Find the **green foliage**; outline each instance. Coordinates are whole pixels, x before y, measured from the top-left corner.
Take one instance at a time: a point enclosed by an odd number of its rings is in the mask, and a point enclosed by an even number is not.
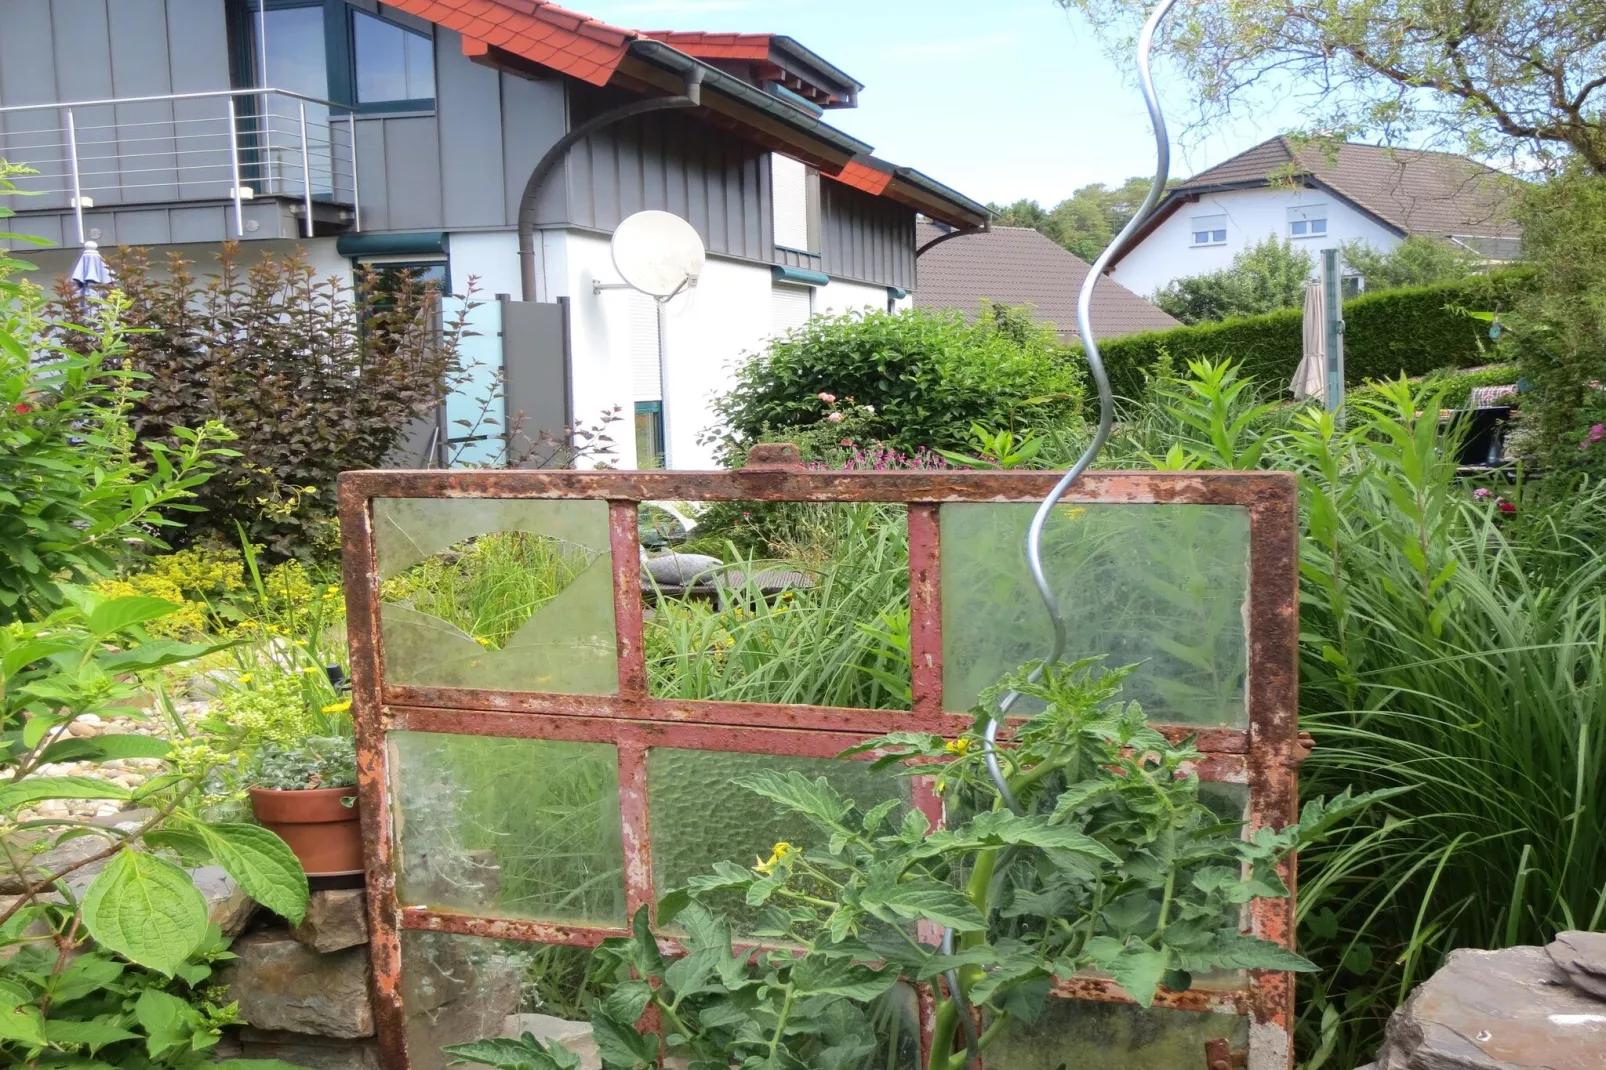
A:
[[[200,419],[190,426],[175,422],[169,438],[137,456],[130,415],[148,381],[121,366],[131,343],[116,299],[92,304],[77,300],[62,322],[48,322],[41,294],[11,277],[31,265],[0,255],[0,624],[51,610],[61,603],[61,584],[104,576],[129,557],[131,545],[160,546],[160,536],[197,508],[193,502],[214,467],[235,457],[218,445],[229,437],[220,425]],[[10,190],[18,169],[0,161],[0,195]],[[0,206],[0,220],[13,212]]]
[[[1096,182],[1079,188],[1051,209],[1045,209],[1035,201],[1023,199],[1007,206],[989,205],[995,214],[995,225],[1034,228],[1090,264],[1130,219],[1147,194],[1152,180],[1147,176],[1136,176],[1113,188]],[[1168,185],[1176,185],[1178,180],[1173,179]]]
[[[1522,206],[1525,254],[1533,264],[1538,284],[1521,301],[1510,325],[1521,371],[1534,388],[1524,399],[1524,415],[1537,462],[1561,476],[1561,485],[1577,474],[1606,479],[1606,440],[1599,428],[1606,423],[1606,308],[1606,177],[1575,167],[1550,182],[1527,191]]]
[[[249,777],[252,786],[274,790],[294,790],[356,786],[357,778],[354,738],[348,736],[307,737],[294,746],[288,747],[269,742],[261,745],[253,756]]]
[[[1231,267],[1207,274],[1174,280],[1153,296],[1154,304],[1186,325],[1218,321],[1232,317],[1253,316],[1278,310],[1303,307],[1306,287],[1316,271],[1312,254],[1288,240],[1269,235],[1265,240],[1236,254]]]
[[[464,329],[460,316],[446,324],[444,338],[437,327],[437,294],[410,277],[382,294],[368,286],[355,296],[335,279],[320,279],[302,254],[265,255],[247,270],[233,245],[224,247],[213,276],[198,280],[192,266],[175,253],[156,271],[142,250],[129,250],[112,257],[119,288],[126,296],[124,361],[142,379],[144,391],[129,407],[141,452],[181,449],[180,427],[220,421],[236,435],[238,455],[221,462],[221,477],[195,489],[201,510],[188,517],[183,537],[234,543],[239,525],[275,558],[308,554],[330,545],[329,528],[335,513],[335,478],[343,470],[378,467],[418,416],[428,414],[461,373],[456,350]]]
[[[1488,325],[1465,314],[1465,310],[1510,310],[1534,284],[1535,274],[1525,269],[1511,269],[1452,282],[1365,295],[1344,303],[1346,377],[1351,384],[1403,375],[1418,376],[1440,368],[1478,365],[1489,361]],[[1134,399],[1143,397],[1147,373],[1165,358],[1177,367],[1195,360],[1235,362],[1241,374],[1256,381],[1260,389],[1285,390],[1302,356],[1302,308],[1291,308],[1263,315],[1110,339],[1100,347],[1117,394]]]
[[[1406,237],[1396,248],[1386,252],[1379,251],[1363,240],[1348,241],[1341,246],[1341,259],[1349,270],[1363,277],[1365,292],[1372,293],[1407,287],[1417,287],[1458,280],[1478,272],[1482,266],[1480,258],[1468,250],[1431,236],[1417,234]]]
[[[1287,855],[1374,800],[1349,797],[1307,803],[1297,825],[1243,835],[1240,815],[1221,816],[1201,798],[1193,741],[1174,743],[1148,727],[1140,709],[1117,699],[1126,670],[1102,673],[1091,661],[1050,667],[1033,683],[1030,665],[982,698],[972,730],[953,740],[907,731],[868,741],[848,754],[876,753],[872,767],[896,776],[933,775],[954,825],[932,833],[922,812],[891,802],[864,811],[823,779],[763,769],[735,781],[814,829],[822,845],[804,850],[782,842],[752,868],[725,861],[659,903],[657,922],[680,929],[686,956],[666,963],[641,909],[630,937],[603,943],[595,958],[614,987],[591,1008],[591,1021],[605,1070],[658,1067],[662,1049],[700,1070],[848,1067],[879,1049],[866,1006],[902,982],[931,982],[952,969],[967,1002],[986,1011],[985,1049],[1015,1019],[1035,1020],[1051,982],[1101,968],[1147,1007],[1162,984],[1180,990],[1211,969],[1309,970],[1299,954],[1240,932],[1242,908],[1257,898],[1287,896],[1281,868]],[[1045,704],[1042,712],[1016,728],[998,755],[1021,813],[1010,811],[985,768],[983,734],[1004,688],[1016,688]],[[526,1037],[447,1048],[465,1062],[502,1067],[569,1067],[561,1050]],[[939,1001],[929,1070],[957,1070],[967,1062],[956,1000]],[[733,893],[760,914],[750,934],[777,950],[734,951],[732,923],[718,907]],[[952,953],[913,938],[912,921],[946,925],[959,933]],[[663,1036],[638,1034],[635,1023],[654,1008]]]
[[[734,389],[715,403],[714,409],[735,439],[726,443],[727,460],[751,443],[798,429],[818,428],[828,435],[841,430],[832,405],[859,405],[862,422],[859,441],[874,440],[904,451],[960,447],[971,423],[1003,428],[1061,418],[1078,411],[1082,394],[1079,375],[1050,330],[1024,322],[1024,317],[989,315],[968,326],[957,313],[938,314],[915,310],[896,314],[875,312],[816,318],[772,344],[738,370]]]

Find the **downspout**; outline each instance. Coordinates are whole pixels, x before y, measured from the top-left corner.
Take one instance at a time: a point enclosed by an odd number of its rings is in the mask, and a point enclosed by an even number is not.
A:
[[[518,216],[518,242],[521,276],[522,301],[532,302],[536,299],[535,234],[537,199],[549,174],[577,143],[599,130],[630,117],[653,112],[699,106],[704,70],[699,66],[687,71],[683,95],[635,101],[601,113],[572,129],[549,148],[532,170],[522,195]]]

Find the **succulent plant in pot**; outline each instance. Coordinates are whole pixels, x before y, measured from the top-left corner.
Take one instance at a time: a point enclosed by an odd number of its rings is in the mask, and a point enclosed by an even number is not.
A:
[[[362,847],[356,788],[356,763],[354,738],[344,735],[309,737],[289,746],[265,741],[257,750],[250,765],[248,793],[255,818],[285,841],[301,862],[309,877],[349,875],[363,872]]]

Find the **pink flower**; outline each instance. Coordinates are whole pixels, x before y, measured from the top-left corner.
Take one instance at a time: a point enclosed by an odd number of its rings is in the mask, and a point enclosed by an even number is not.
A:
[[[1597,423],[1590,428],[1587,434],[1587,440],[1592,443],[1602,441],[1606,436],[1606,424]]]
[[[13,408],[13,413],[20,415],[30,414],[32,410],[31,405],[25,402],[17,402]]]
[[[1492,492],[1489,488],[1480,487],[1473,491],[1473,499],[1481,501],[1486,500],[1491,496]]]
[[[834,394],[823,391],[817,394],[818,399],[828,404],[834,404],[837,400]]]
[[[840,423],[844,418],[843,414],[838,411],[833,411],[826,416],[827,420],[834,423]]]
[[[1512,514],[1517,511],[1517,507],[1512,503],[1502,498],[1498,498],[1496,504],[1498,509],[1503,513]]]

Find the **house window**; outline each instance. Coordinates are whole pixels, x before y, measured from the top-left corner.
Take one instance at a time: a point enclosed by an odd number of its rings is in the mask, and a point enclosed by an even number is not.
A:
[[[774,336],[780,336],[807,323],[813,312],[813,291],[812,287],[776,284],[772,291],[772,327]]]
[[[662,469],[665,462],[663,414],[661,401],[637,401],[634,407],[637,469]]]
[[[1227,216],[1223,214],[1193,217],[1191,221],[1191,245],[1196,246],[1221,245],[1227,242]]]
[[[771,185],[773,240],[777,247],[806,252],[818,252],[819,208],[819,176],[800,161],[777,154],[771,154]]]
[[[1327,235],[1327,206],[1323,204],[1291,207],[1287,211],[1289,237],[1294,238],[1320,237]]]
[[[394,108],[432,108],[435,95],[433,40],[425,35],[361,11],[352,10],[352,31],[356,103],[363,106],[384,105]]]

